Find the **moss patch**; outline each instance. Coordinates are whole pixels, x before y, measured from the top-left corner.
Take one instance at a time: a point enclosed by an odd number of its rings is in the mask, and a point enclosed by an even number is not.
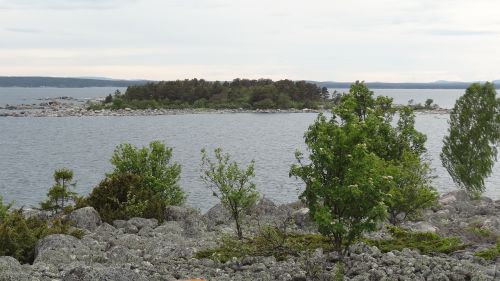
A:
[[[400,251],[405,248],[412,249],[418,249],[423,254],[429,255],[439,253],[449,254],[465,248],[467,246],[457,237],[443,237],[437,234],[428,232],[413,232],[396,227],[390,226],[389,231],[393,239],[385,240],[364,240],[367,244],[378,247],[382,252],[389,252],[395,250]]]
[[[238,240],[232,237],[226,237],[222,239],[222,244],[217,248],[196,252],[196,258],[208,258],[222,262],[226,262],[234,258],[238,259],[247,256],[273,256],[278,260],[283,260],[290,256],[296,256],[301,252],[313,251],[320,248],[326,251],[333,251],[333,245],[329,239],[319,234],[300,234],[294,233],[286,234],[274,227],[266,227],[257,235],[250,239],[242,240]]]
[[[496,260],[499,256],[500,258],[500,240],[496,245],[490,248],[476,252],[474,255],[475,256],[483,258],[487,260]]]

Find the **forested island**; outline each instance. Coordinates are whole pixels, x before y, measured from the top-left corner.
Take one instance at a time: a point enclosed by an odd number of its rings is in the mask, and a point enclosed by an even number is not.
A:
[[[231,82],[211,81],[200,79],[186,80],[151,82],[141,85],[129,86],[124,94],[118,92],[105,98],[104,104],[95,104],[90,107],[94,109],[106,108],[115,109],[129,108],[134,109],[157,108],[202,108],[225,109],[301,109],[305,108],[314,109],[324,106],[332,101],[327,87],[320,87],[313,83],[302,81],[283,80],[275,81],[268,79],[251,80],[247,79],[235,79]]]

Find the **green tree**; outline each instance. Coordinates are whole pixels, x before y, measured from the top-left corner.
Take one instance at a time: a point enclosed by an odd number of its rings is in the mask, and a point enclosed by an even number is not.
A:
[[[167,147],[159,141],[153,141],[146,147],[138,148],[130,144],[121,144],[116,148],[112,157],[111,162],[115,167],[113,172],[109,176],[113,175],[128,174],[136,175],[140,177],[142,181],[141,185],[152,191],[167,205],[178,205],[183,203],[185,199],[185,195],[178,183],[181,171],[181,166],[177,163],[171,163],[172,153],[172,148]],[[133,198],[129,198],[130,202],[136,200],[138,204],[142,202]]]
[[[440,155],[443,165],[447,170],[456,184],[467,191],[473,197],[478,196],[485,191],[484,179],[490,175],[494,164],[496,160],[497,150],[495,146],[498,142],[500,138],[499,104],[496,98],[496,92],[493,84],[489,83],[482,84],[474,83],[466,90],[465,94],[458,99],[450,115],[448,134],[443,140],[444,144]]]
[[[53,175],[55,183],[49,190],[47,194],[48,199],[41,203],[41,208],[45,210],[50,210],[55,214],[59,213],[67,208],[65,207],[70,207],[69,203],[76,198],[77,194],[69,189],[71,187],[75,187],[76,183],[72,182],[73,178],[73,170],[65,168],[55,170],[54,175]]]
[[[322,113],[309,128],[305,135],[305,141],[310,152],[308,164],[306,164],[301,153],[296,151],[296,158],[299,163],[292,166],[290,175],[300,178],[305,182],[306,187],[300,198],[309,206],[311,216],[318,225],[320,233],[328,237],[333,241],[335,249],[342,254],[346,253],[350,244],[360,237],[363,232],[375,230],[377,224],[385,218],[385,211],[383,186],[389,183],[389,178],[383,175],[383,161],[373,153],[369,152],[365,143],[365,127],[353,111],[349,118],[343,118],[335,113],[329,121]]]
[[[305,140],[310,152],[309,163],[305,163],[300,152],[296,156],[298,163],[291,168],[290,175],[301,178],[306,183],[306,188],[301,197],[310,208],[313,219],[318,223],[320,232],[332,238],[339,252],[344,245],[344,253],[349,244],[360,236],[363,231],[373,230],[378,222],[384,218],[386,207],[390,215],[390,221],[395,223],[418,214],[421,209],[431,206],[435,202],[437,194],[430,184],[429,164],[421,159],[425,151],[426,136],[414,129],[415,117],[411,108],[405,107],[398,111],[392,107],[392,99],[385,97],[373,98],[373,92],[369,90],[363,82],[357,82],[351,86],[349,93],[343,95],[339,103],[333,110],[333,114],[329,121],[322,114],[305,134]],[[397,111],[399,118],[394,127],[393,120]]]
[[[254,169],[254,160],[244,169],[240,169],[237,163],[230,160],[230,154],[223,154],[222,149],[218,148],[214,151],[215,155],[215,160],[211,160],[208,156],[206,150],[202,149],[202,154],[201,177],[212,191],[214,196],[219,198],[224,208],[228,210],[235,222],[237,235],[239,239],[243,239],[243,233],[241,227],[243,212],[254,205],[258,197],[255,184],[250,180],[255,176]]]
[[[367,145],[369,150],[385,161],[386,175],[391,176],[393,184],[385,186],[386,199],[385,203],[388,208],[389,221],[394,224],[400,223],[408,218],[413,218],[419,214],[421,210],[432,206],[437,201],[437,193],[430,183],[432,179],[428,162],[424,160],[426,136],[415,129],[415,114],[409,105],[398,110],[393,108],[391,98],[380,96],[373,98],[373,92],[368,89],[364,83],[355,82],[349,93],[344,96],[337,110],[342,118],[349,119],[352,112],[356,112],[358,119],[365,128],[366,135],[364,141]],[[395,127],[393,121],[397,112],[398,118]]]

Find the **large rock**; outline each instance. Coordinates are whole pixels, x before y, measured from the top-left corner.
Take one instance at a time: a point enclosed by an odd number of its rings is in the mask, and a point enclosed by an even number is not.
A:
[[[70,270],[68,273],[66,273],[62,280],[65,281],[124,281],[147,281],[146,277],[141,275],[133,270],[130,269],[114,267],[98,268],[86,266],[80,266]]]
[[[21,270],[21,264],[15,258],[8,256],[1,256],[0,259],[0,272],[8,270],[17,271]]]
[[[198,236],[204,231],[206,227],[201,216],[199,211],[195,209],[187,207],[177,206],[168,206],[165,210],[165,220],[168,222],[179,222],[183,229],[185,236],[189,237],[193,237]]]
[[[155,228],[158,226],[158,220],[154,219],[149,219],[134,217],[135,218],[131,218],[128,222],[133,225],[137,227],[138,230],[141,230],[142,228],[149,227],[154,229]]]
[[[67,216],[66,215],[66,220],[74,222],[76,227],[88,230],[93,232],[102,222],[99,213],[92,207],[85,207],[76,210],[72,212]]]
[[[231,216],[229,212],[220,204],[217,204],[208,210],[202,217],[210,230],[219,225],[228,225],[231,221]]]
[[[35,263],[43,262],[42,263],[58,265],[67,264],[72,262],[79,258],[89,253],[90,249],[86,246],[78,239],[70,235],[58,234],[50,235],[40,240],[35,249]]]
[[[278,210],[278,208],[276,204],[271,200],[264,197],[263,196],[256,204],[250,208],[250,210],[249,214],[251,215],[255,215],[259,217],[262,216],[271,216],[276,214]]]

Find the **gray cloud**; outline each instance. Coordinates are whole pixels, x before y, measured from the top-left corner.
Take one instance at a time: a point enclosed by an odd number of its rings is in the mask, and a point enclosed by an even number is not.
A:
[[[432,35],[441,36],[487,36],[496,35],[500,34],[499,32],[483,30],[464,30],[444,29],[435,29],[426,31],[428,33]]]
[[[129,4],[137,0],[18,0],[14,1],[10,0],[0,0],[0,9],[54,9],[61,10],[84,9],[110,9],[117,8],[121,6]]]
[[[20,33],[25,33],[32,34],[41,33],[42,31],[38,29],[28,28],[19,28],[14,27],[10,28],[5,28],[5,30],[9,32]]]

